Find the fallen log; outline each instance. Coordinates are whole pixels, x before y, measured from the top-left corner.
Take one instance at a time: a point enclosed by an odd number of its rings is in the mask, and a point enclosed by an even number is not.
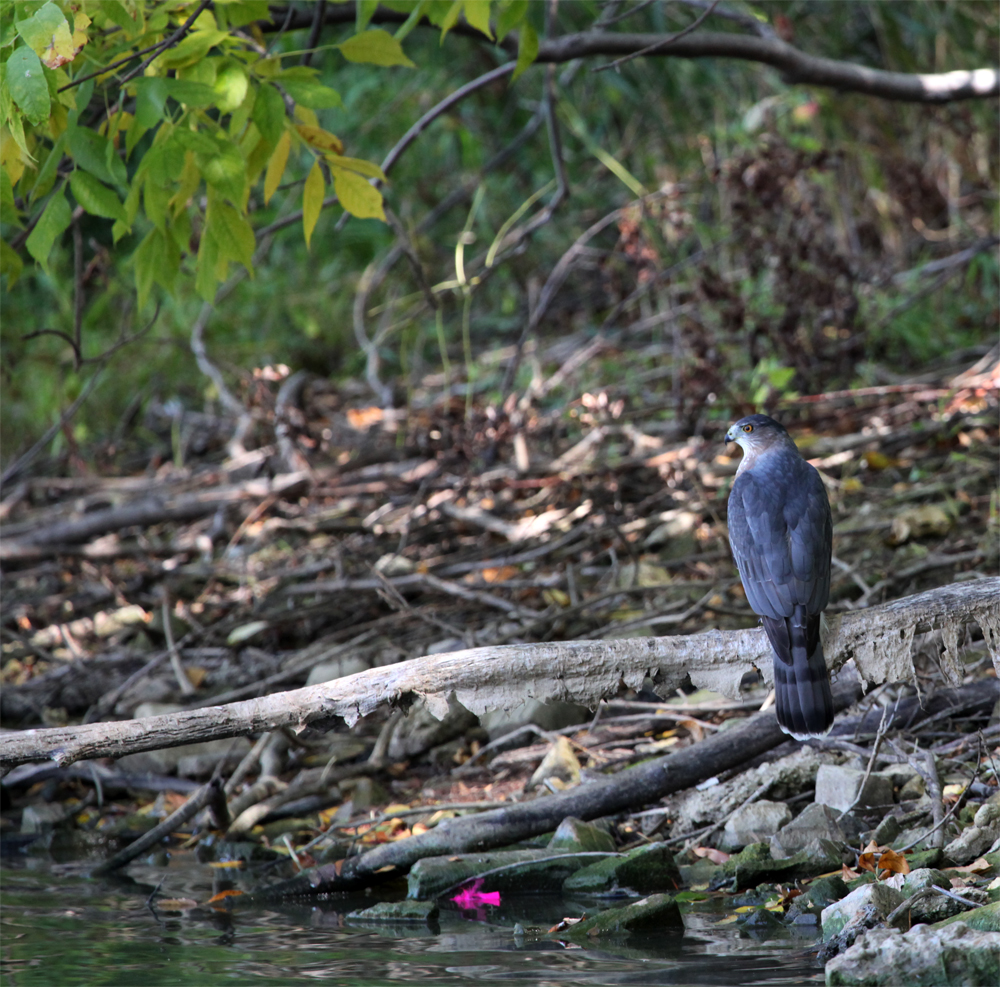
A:
[[[49,760],[65,765],[84,758],[107,757],[291,727],[298,730],[311,723],[342,716],[350,725],[384,704],[405,708],[422,697],[436,716],[443,717],[451,697],[478,715],[489,709],[511,708],[530,698],[577,703],[594,708],[602,698],[617,694],[622,685],[639,689],[647,676],[669,693],[689,676],[694,684],[738,698],[741,678],[756,663],[770,676],[770,650],[762,629],[735,631],[712,630],[698,634],[610,641],[580,641],[496,646],[428,656],[257,699],[134,720],[20,731],[0,735],[0,771],[31,760]],[[863,680],[870,684],[910,679],[913,674],[912,650],[915,633],[939,629],[944,649],[939,660],[945,673],[960,680],[958,637],[967,625],[979,623],[996,666],[1000,666],[1000,578],[994,577],[952,584],[864,610],[831,615],[824,640],[828,662],[836,669],[852,658]]]

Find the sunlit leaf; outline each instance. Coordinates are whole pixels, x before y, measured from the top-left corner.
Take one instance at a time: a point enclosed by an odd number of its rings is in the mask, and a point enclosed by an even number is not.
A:
[[[319,216],[324,198],[325,184],[319,162],[315,161],[306,180],[303,195],[303,224],[305,240],[308,248],[312,233]]]
[[[466,21],[473,27],[482,32],[488,39],[493,40],[493,35],[489,25],[490,11],[490,0],[464,0],[464,12]]]
[[[281,135],[273,152],[268,162],[264,185],[264,200],[267,205],[279,185],[284,173],[290,151],[291,139],[289,132],[285,131]]]
[[[241,105],[246,96],[248,89],[248,79],[245,71],[241,65],[234,61],[227,61],[219,70],[213,87],[217,105],[220,112],[225,113],[231,112]]]
[[[60,8],[50,0],[37,8],[31,16],[15,23],[17,32],[29,47],[40,57],[52,46],[54,38],[61,28],[65,33],[67,40],[71,39],[68,24]]]
[[[416,67],[415,63],[406,56],[399,41],[387,32],[381,29],[366,30],[336,46],[349,62],[372,64],[385,67],[399,65],[407,67]]]

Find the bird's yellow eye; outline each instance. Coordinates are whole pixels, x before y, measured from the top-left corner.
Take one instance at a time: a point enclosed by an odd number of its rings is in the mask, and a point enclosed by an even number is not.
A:
[[[753,425],[749,424],[744,424],[742,428],[744,432],[749,433],[753,431]]]

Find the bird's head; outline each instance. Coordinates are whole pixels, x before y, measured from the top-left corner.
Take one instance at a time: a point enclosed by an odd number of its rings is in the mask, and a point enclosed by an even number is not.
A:
[[[756,414],[741,418],[726,431],[726,441],[738,444],[743,450],[745,454],[755,456],[776,444],[783,444],[791,441],[786,429],[779,423],[766,415]]]

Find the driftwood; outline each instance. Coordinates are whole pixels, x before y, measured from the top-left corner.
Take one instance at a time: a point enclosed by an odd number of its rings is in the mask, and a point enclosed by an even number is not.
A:
[[[81,517],[39,527],[16,538],[6,537],[0,549],[0,561],[24,561],[60,554],[66,546],[76,545],[95,537],[134,526],[143,526],[171,521],[184,521],[206,516],[219,509],[250,499],[261,500],[273,496],[294,497],[307,489],[311,480],[306,472],[277,475],[273,480],[257,479],[242,483],[212,488],[199,492],[153,497],[121,506],[86,513]]]
[[[0,736],[0,770],[28,761],[51,759],[62,766],[84,758],[107,757],[291,727],[295,729],[339,715],[351,724],[383,705],[406,706],[421,697],[436,716],[443,717],[452,696],[474,713],[516,706],[528,699],[573,702],[593,707],[603,698],[617,694],[622,685],[638,689],[648,675],[665,691],[672,691],[689,675],[694,684],[738,697],[741,678],[755,663],[769,676],[771,654],[762,630],[757,629],[611,641],[580,641],[488,647],[429,656],[361,672],[325,683],[252,700],[129,721],[20,731]],[[864,682],[904,681],[913,675],[912,646],[917,631],[940,630],[943,647],[941,666],[953,678],[959,677],[958,646],[960,631],[974,622],[980,626],[996,665],[1000,664],[1000,577],[956,583],[872,608],[830,616],[824,644],[830,665],[836,669],[852,658]]]

